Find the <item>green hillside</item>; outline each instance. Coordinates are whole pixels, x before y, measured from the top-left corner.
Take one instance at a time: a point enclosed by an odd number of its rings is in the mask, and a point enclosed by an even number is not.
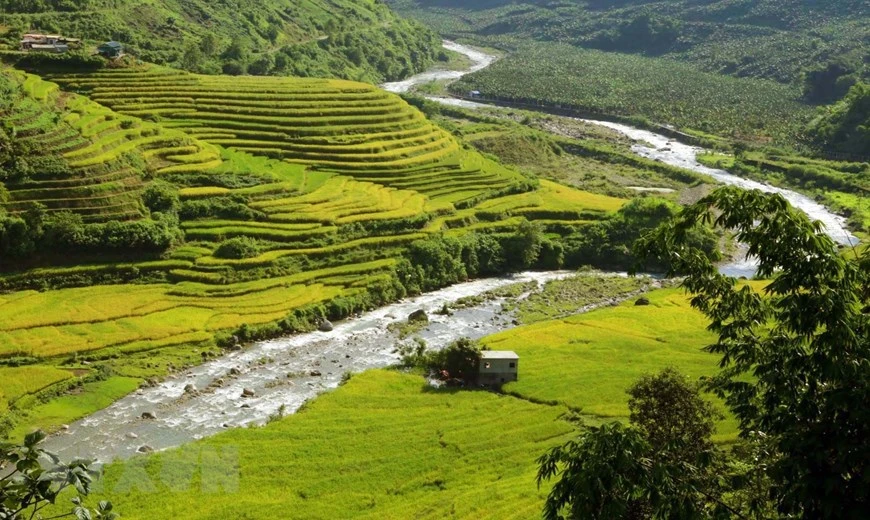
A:
[[[374,0],[309,0],[302,2],[287,0],[252,1],[238,0],[215,2],[204,0],[141,0],[137,1],[101,0],[71,1],[61,0],[0,0],[0,38],[9,48],[17,49],[19,34],[31,31],[55,32],[97,43],[112,39],[122,42],[128,52],[143,60],[211,73],[243,73],[352,78],[374,82],[397,79],[422,70],[433,63],[439,51],[439,42],[433,33],[419,24],[398,18],[385,4]]]
[[[472,3],[452,0],[390,0],[399,12],[416,17],[445,35],[513,45],[525,39],[573,44],[580,47],[667,57],[693,63],[704,71],[772,79],[787,83],[797,81],[804,71],[832,60],[842,61],[863,69],[868,44],[870,7],[863,0],[834,0],[823,2],[803,0],[766,0],[756,1],[712,0],[577,0],[566,2],[492,0]]]
[[[581,191],[525,175],[465,146],[398,97],[366,84],[338,80],[199,76],[153,65],[55,76],[56,84],[8,68],[0,72],[4,140],[14,145],[2,158],[0,220],[0,374],[9,384],[0,432],[17,424],[54,426],[109,402],[142,380],[197,361],[232,343],[230,336],[251,340],[307,329],[323,317],[334,319],[414,293],[478,276],[531,267],[552,268],[562,264],[562,238],[614,219],[627,200]],[[51,405],[65,387],[84,384],[86,390],[61,407]],[[535,248],[530,260],[523,260],[525,247]]]
[[[509,51],[505,59],[450,86],[455,95],[478,89],[485,97],[580,110],[586,113],[628,117],[758,144],[835,151],[821,140],[811,138],[807,130],[816,105],[832,103],[844,96],[851,86],[870,76],[865,63],[870,39],[870,7],[860,0],[839,0],[822,4],[802,0],[742,2],[727,0],[702,1],[692,0],[590,0],[563,2],[493,0],[473,3],[444,0],[394,0],[390,3],[402,14],[419,19],[443,35]]]

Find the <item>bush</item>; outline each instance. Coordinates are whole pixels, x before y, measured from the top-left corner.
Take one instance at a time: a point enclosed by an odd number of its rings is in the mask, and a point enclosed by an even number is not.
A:
[[[257,257],[261,252],[259,242],[252,238],[243,236],[227,240],[221,243],[215,251],[214,256],[219,258],[232,259],[239,259]]]

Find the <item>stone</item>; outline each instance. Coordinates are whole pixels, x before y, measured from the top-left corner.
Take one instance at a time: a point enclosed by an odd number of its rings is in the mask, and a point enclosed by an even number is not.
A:
[[[323,320],[319,326],[319,330],[322,332],[330,332],[334,330],[334,325],[328,320]]]
[[[134,432],[129,432],[124,436],[128,439],[136,439],[140,436]]]
[[[248,404],[242,404],[240,407],[240,408],[245,409],[249,409],[250,407],[250,405]]]
[[[147,420],[156,420],[156,415],[152,412],[144,412],[141,414],[141,418]]]
[[[238,343],[236,343],[229,347],[229,350],[234,351],[241,351],[242,349],[242,345]]]
[[[407,319],[408,323],[425,323],[423,324],[429,323],[429,318],[424,309],[420,309],[413,312],[409,315]]]
[[[65,431],[70,429],[70,426],[66,424],[64,424],[60,426],[60,429]]]
[[[235,368],[230,369],[229,374],[232,376],[237,376],[241,375],[241,371],[237,368],[233,367]]]
[[[638,306],[646,306],[650,305],[650,301],[649,299],[645,297],[641,297],[635,301],[635,305]]]
[[[248,388],[244,388],[242,392],[242,397],[248,398],[256,396],[254,390]]]
[[[320,371],[316,370],[312,370],[310,373],[310,376],[315,377],[321,377],[322,375]]]
[[[137,452],[142,453],[150,453],[154,452],[154,448],[148,445],[141,445],[137,450]]]
[[[193,394],[197,393],[197,390],[194,384],[187,384],[184,388],[184,393],[187,394]]]

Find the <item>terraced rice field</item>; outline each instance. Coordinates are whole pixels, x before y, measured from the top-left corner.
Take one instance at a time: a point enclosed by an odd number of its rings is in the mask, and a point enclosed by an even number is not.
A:
[[[307,519],[358,518],[381,519],[427,519],[462,518],[526,519],[539,517],[548,489],[535,486],[536,456],[568,439],[575,432],[573,424],[561,419],[567,410],[485,392],[440,392],[427,389],[419,375],[377,370],[354,376],[345,386],[317,398],[302,412],[262,428],[241,428],[174,450],[108,467],[104,479],[104,495],[129,518],[148,519],[178,518],[203,519],[270,518]],[[201,461],[202,476],[189,488],[172,487],[175,482],[185,482],[183,473],[167,472],[166,468],[187,468],[189,461]],[[158,505],[152,498],[156,492],[166,497]],[[212,493],[202,493],[206,486],[217,486]]]
[[[455,139],[397,96],[365,84],[338,80],[248,77],[238,78],[196,75],[154,66],[146,66],[136,69],[113,70],[81,75],[61,75],[52,78],[67,89],[87,94],[91,99],[122,114],[159,120],[164,128],[178,129],[205,142],[342,174],[392,187],[415,190],[432,198],[460,202],[506,189],[519,180],[517,173],[461,149]]]
[[[237,327],[245,323],[253,325],[280,320],[292,311],[307,305],[325,302],[341,295],[352,295],[361,292],[365,285],[393,266],[393,260],[383,260],[229,285],[212,285],[194,282],[127,286],[113,285],[65,289],[45,292],[21,291],[0,297],[0,357],[23,356],[46,358],[113,348],[125,354],[173,344],[194,343],[211,339],[215,332]]]
[[[49,212],[69,210],[81,215],[87,220],[101,221],[140,218],[143,214],[140,198],[145,185],[142,178],[125,160],[129,154],[138,154],[156,174],[205,170],[222,164],[218,147],[191,139],[179,131],[165,129],[155,124],[120,116],[109,109],[80,96],[72,96],[60,92],[57,85],[20,72],[3,71],[22,85],[24,96],[15,103],[12,113],[5,119],[20,142],[31,149],[36,157],[53,157],[68,164],[72,172],[38,174],[20,182],[8,183],[9,199],[4,205],[12,213],[24,211],[34,202],[44,205]]]

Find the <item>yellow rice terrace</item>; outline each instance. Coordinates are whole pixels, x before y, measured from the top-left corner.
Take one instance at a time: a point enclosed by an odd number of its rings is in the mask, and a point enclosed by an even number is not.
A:
[[[19,434],[34,424],[51,429],[110,403],[143,381],[217,355],[220,347],[302,330],[416,293],[477,277],[524,269],[578,265],[579,252],[566,262],[566,237],[575,237],[573,248],[593,247],[578,238],[594,227],[607,238],[616,221],[646,210],[625,200],[583,192],[529,176],[469,148],[397,96],[365,84],[339,80],[203,76],[149,65],[51,76],[52,81],[4,68],[1,113],[15,139],[14,155],[5,165],[0,213],[3,263],[0,267],[0,375],[3,379],[1,432]]]

